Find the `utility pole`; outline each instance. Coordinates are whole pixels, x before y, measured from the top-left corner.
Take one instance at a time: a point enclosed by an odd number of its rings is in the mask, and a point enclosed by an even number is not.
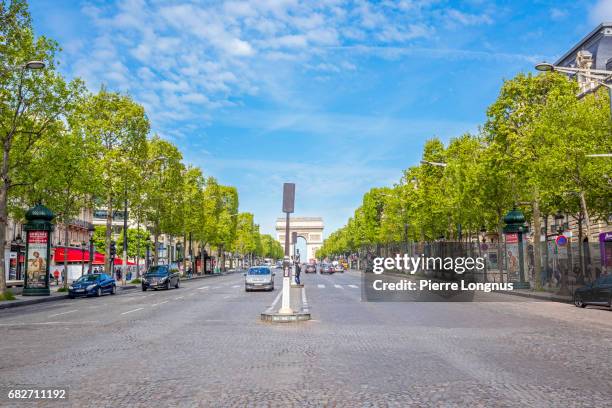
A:
[[[286,214],[285,237],[284,260],[283,290],[282,291],[282,303],[279,312],[281,314],[292,314],[293,312],[290,306],[290,263],[289,259],[290,249],[290,239],[289,235],[290,231],[290,213],[294,212],[295,190],[295,183],[284,183],[283,188],[283,210]]]

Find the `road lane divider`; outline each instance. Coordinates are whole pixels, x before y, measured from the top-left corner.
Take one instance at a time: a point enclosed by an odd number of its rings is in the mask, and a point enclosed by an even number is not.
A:
[[[359,288],[358,286],[353,284],[349,284],[348,286],[352,288],[358,289]]]
[[[53,317],[67,314],[79,311],[75,309],[76,310],[72,310],[64,312],[53,314],[48,317]]]
[[[324,289],[325,287],[325,285],[323,284],[317,284],[317,287],[321,289]]]
[[[306,293],[305,287],[302,287],[301,291],[302,297],[302,312],[305,313],[310,313],[309,310],[309,306],[307,298]]]
[[[156,303],[150,306],[152,306],[152,307],[160,305],[168,302],[168,300],[164,301],[161,302],[157,303]]]
[[[266,311],[266,313],[272,313],[275,306],[278,302],[280,299],[282,295],[282,291],[279,291],[279,292],[273,302],[268,308]]]
[[[210,287],[208,286],[205,286],[201,287],[197,288],[197,289],[202,290],[207,289]]]
[[[125,315],[131,313],[141,310],[145,309],[143,308],[136,308],[138,309],[134,309],[126,312],[121,313],[121,315]]]
[[[345,289],[340,285],[338,284],[334,284],[334,287],[340,289]]]

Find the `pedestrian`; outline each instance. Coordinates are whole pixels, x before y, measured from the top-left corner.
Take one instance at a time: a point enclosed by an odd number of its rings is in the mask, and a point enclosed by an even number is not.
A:
[[[299,262],[296,262],[295,277],[295,281],[297,285],[301,284],[300,282],[300,278],[301,268]]]
[[[116,274],[117,280],[117,281],[121,281],[122,275],[121,268],[117,268]]]

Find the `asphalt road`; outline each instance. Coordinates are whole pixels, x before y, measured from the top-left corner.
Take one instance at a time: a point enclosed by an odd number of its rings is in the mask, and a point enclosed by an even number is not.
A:
[[[244,292],[241,273],[182,283],[181,289],[153,292],[129,291],[120,295],[61,301],[0,310],[0,388],[5,390],[18,384],[51,388],[69,387],[68,402],[42,401],[35,406],[112,407],[299,407],[310,406],[351,407],[439,407],[601,407],[612,406],[612,312],[601,308],[578,309],[570,305],[544,302],[467,303],[361,302],[361,277],[355,272],[326,276],[302,274],[313,320],[298,324],[274,324],[260,322],[259,315],[275,299],[283,279],[277,274],[277,288],[273,293]],[[0,406],[33,406],[24,402],[9,402],[5,397]]]

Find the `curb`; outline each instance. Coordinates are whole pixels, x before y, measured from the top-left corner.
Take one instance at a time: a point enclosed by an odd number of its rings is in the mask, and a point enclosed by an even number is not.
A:
[[[62,300],[65,299],[69,299],[69,297],[66,293],[66,295],[54,295],[24,300],[11,301],[7,301],[7,303],[0,304],[0,309],[5,309],[36,304]],[[127,285],[116,288],[120,291],[136,289],[138,287],[135,285]]]
[[[305,289],[302,284],[300,291],[301,303],[300,311],[288,315],[282,314],[273,311],[276,304],[282,295],[281,291],[274,301],[266,310],[260,314],[260,321],[274,323],[293,323],[311,320],[311,315],[310,310],[306,296]]]

